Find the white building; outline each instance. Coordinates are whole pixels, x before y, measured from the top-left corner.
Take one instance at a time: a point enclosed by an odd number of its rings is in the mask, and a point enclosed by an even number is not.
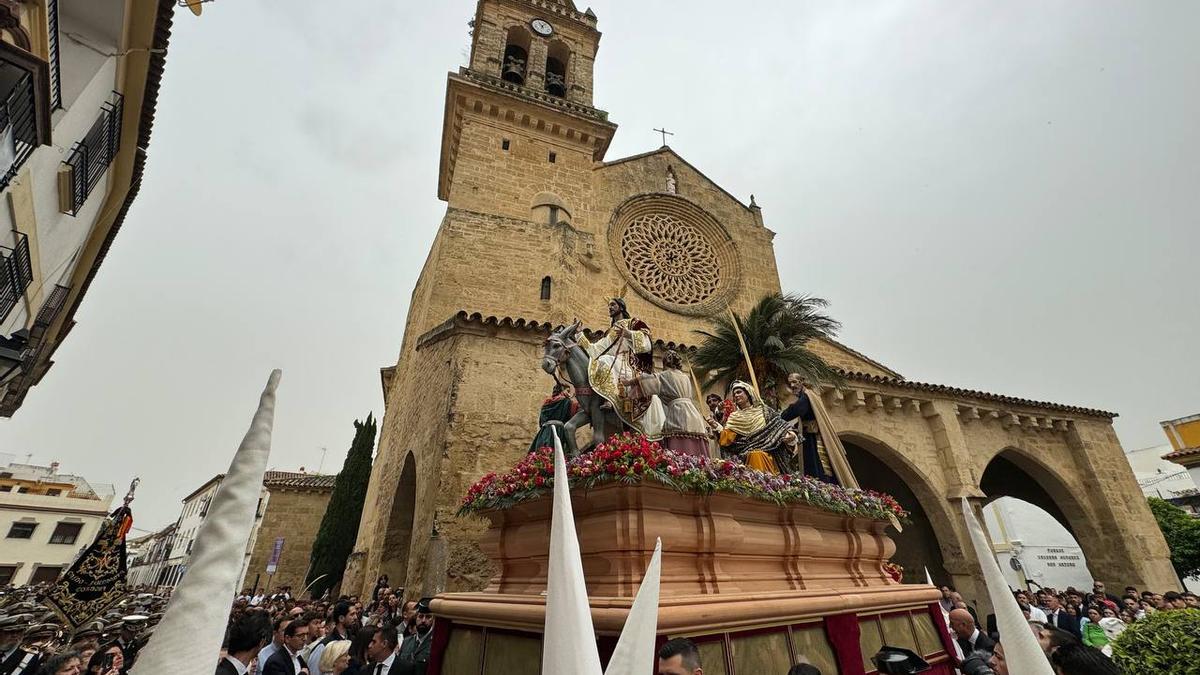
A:
[[[1170,501],[1179,507],[1200,517],[1200,509],[1197,505],[1198,486],[1194,481],[1194,474],[1185,467],[1162,458],[1174,450],[1171,445],[1165,444],[1126,452],[1126,457],[1144,494],[1148,497],[1156,497]],[[1194,592],[1200,589],[1200,577],[1192,577],[1184,580],[1184,587]]]
[[[1027,588],[1027,579],[1038,585],[1062,590],[1070,586],[1080,589],[1090,589],[1093,581],[1081,549],[1070,532],[1051,515],[1034,505],[1012,498],[1005,497],[996,500],[984,508],[984,518],[997,558],[1010,586],[1014,588]]]
[[[59,473],[57,462],[48,466],[14,463],[11,455],[0,454],[0,536],[4,537],[0,546],[0,587],[11,584],[16,586],[54,581],[79,553],[92,542],[112,507],[114,492],[110,485],[93,484],[78,476]]]
[[[175,525],[173,534],[170,538],[163,567],[162,578],[158,581],[158,585],[175,587],[186,571],[195,539],[208,512],[208,508],[223,480],[225,474],[218,474],[184,498],[181,513]]]
[[[336,475],[315,474],[268,470],[264,476],[254,524],[243,553],[242,570],[237,586],[240,590],[246,582],[261,584],[263,574],[270,578],[265,559],[251,574],[250,563],[256,551],[261,559],[268,557],[267,549],[280,537],[288,542],[288,554],[280,573],[290,583],[299,583],[308,561],[312,543],[336,480]],[[201,485],[183,499],[181,513],[175,524],[136,540],[138,550],[130,563],[129,580],[130,585],[174,588],[187,571],[193,546],[213,500],[224,479],[224,474],[218,474]]]
[[[1144,494],[1148,497],[1156,497],[1166,500],[1172,500],[1197,495],[1198,486],[1188,469],[1180,465],[1162,458],[1173,451],[1172,445],[1164,444],[1126,452],[1126,457]],[[1185,503],[1178,503],[1180,507],[1195,513],[1197,509]]]
[[[156,587],[164,584],[166,573],[166,560],[173,544],[176,526],[172,524],[163,529],[127,542],[127,553],[129,557],[127,581],[131,587]]]
[[[74,323],[74,315],[126,215],[141,183],[175,2],[155,0],[5,0],[0,3],[0,213],[0,416],[12,416],[50,367],[52,355]]]

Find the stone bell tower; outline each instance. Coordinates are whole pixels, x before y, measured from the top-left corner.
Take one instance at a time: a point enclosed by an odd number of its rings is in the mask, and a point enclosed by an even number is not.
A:
[[[593,103],[593,69],[600,38],[595,14],[577,10],[569,0],[480,0],[474,17],[470,65],[448,75],[437,191],[448,207],[413,292],[397,365],[382,370],[385,407],[378,450],[354,554],[344,579],[344,592],[368,591],[379,573],[416,594],[481,588],[493,571],[476,543],[483,523],[455,516],[460,498],[486,472],[507,470],[523,455],[535,431],[539,405],[550,392],[552,379],[538,367],[549,327],[579,318],[591,329],[607,325],[607,298],[624,291],[634,313],[653,327],[658,349],[695,342],[694,331],[731,306],[743,312],[764,294],[780,290],[771,238],[757,206],[736,199],[667,147],[611,162],[604,157],[617,127]]]
[[[448,76],[437,195],[448,204],[447,214],[417,289],[424,316],[407,330],[420,333],[464,308],[464,298],[470,298],[470,310],[501,316],[542,316],[547,309],[542,296],[555,291],[541,283],[549,276],[553,285],[569,285],[573,266],[563,261],[564,249],[575,245],[569,230],[585,221],[593,164],[602,159],[616,129],[605,112],[592,107],[594,61],[600,38],[594,14],[576,12],[571,3],[548,0],[482,0],[474,18],[470,65]]]

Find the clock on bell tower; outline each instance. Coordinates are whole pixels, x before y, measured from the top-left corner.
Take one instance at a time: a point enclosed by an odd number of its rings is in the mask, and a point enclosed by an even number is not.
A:
[[[601,160],[617,127],[609,122],[607,113],[593,107],[593,69],[601,33],[596,29],[597,19],[590,9],[580,13],[569,0],[480,0],[473,23],[470,64],[449,75],[438,196],[454,205],[457,186],[478,192],[479,185],[466,186],[457,177],[460,167],[480,168],[469,159],[491,157],[493,141],[513,147],[517,136],[542,136],[552,144],[563,146],[552,163],[576,152],[589,161]],[[486,147],[466,147],[472,141],[463,126],[482,120],[496,128],[510,131],[510,135],[487,139]]]

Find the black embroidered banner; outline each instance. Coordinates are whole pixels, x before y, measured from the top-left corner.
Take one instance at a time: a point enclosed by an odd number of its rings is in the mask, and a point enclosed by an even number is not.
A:
[[[106,519],[94,541],[59,578],[53,588],[43,601],[63,619],[65,626],[72,631],[99,615],[126,595],[127,570],[125,537],[132,523],[132,515],[128,506],[121,506]]]

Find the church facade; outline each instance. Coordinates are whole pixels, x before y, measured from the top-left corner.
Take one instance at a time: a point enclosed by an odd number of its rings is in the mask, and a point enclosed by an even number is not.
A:
[[[438,192],[448,207],[413,293],[398,362],[382,371],[385,405],[378,450],[354,552],[343,581],[342,592],[369,594],[379,573],[414,596],[484,587],[492,568],[476,544],[484,529],[482,521],[454,515],[467,488],[486,473],[506,471],[522,457],[536,429],[537,410],[554,383],[538,366],[550,328],[579,319],[591,330],[608,327],[607,299],[622,294],[632,314],[651,327],[657,357],[670,346],[686,351],[717,312],[747,312],[763,295],[781,290],[770,231],[759,208],[731,195],[666,146],[648,153],[610,161],[605,154],[617,127],[592,101],[593,67],[601,36],[594,13],[578,11],[569,0],[480,0],[474,20],[470,64],[448,75]],[[1000,496],[1015,496],[1043,507],[1073,531],[1098,578],[1164,590],[1178,587],[1165,546],[1113,433],[1110,413],[914,382],[838,342],[814,346],[830,362],[847,373],[843,384],[821,390],[862,486],[892,492],[913,514],[913,523],[895,539],[909,581],[923,581],[925,564],[938,582],[955,584],[969,597],[985,597],[958,503],[966,496],[976,508]],[[1107,485],[1105,492],[1082,489],[1087,485]]]

